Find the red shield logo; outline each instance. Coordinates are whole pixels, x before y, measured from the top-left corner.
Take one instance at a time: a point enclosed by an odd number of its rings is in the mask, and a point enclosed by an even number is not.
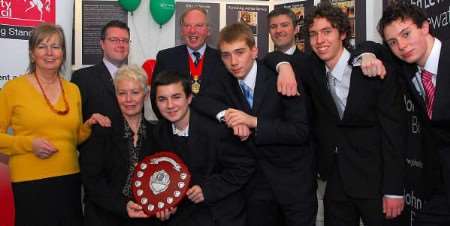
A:
[[[4,25],[24,27],[33,27],[37,25],[42,22],[55,23],[55,8],[56,0],[0,0],[0,24]]]

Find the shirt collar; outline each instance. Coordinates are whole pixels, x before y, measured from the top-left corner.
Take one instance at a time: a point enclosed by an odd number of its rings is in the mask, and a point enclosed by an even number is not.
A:
[[[110,74],[113,79],[115,78],[115,75],[118,69],[118,67],[109,61],[105,58],[103,58],[103,62],[107,68]]]
[[[348,50],[344,48],[343,52],[340,57],[339,60],[331,72],[332,76],[336,78],[339,81],[341,81],[344,75],[344,73],[347,67],[349,67],[348,62],[350,58],[350,54]],[[326,71],[328,72],[330,71],[326,66]]]
[[[434,42],[432,49],[428,58],[426,61],[424,68],[427,71],[433,74],[433,75],[437,75],[438,70],[438,66],[441,49],[442,43],[441,45],[441,41],[436,38],[435,37]]]
[[[171,126],[172,124],[172,131],[173,135],[175,135],[183,137],[188,137],[189,135],[189,124],[185,129],[181,130],[177,129],[175,125],[172,122]]]
[[[200,48],[201,49],[195,50],[192,49],[187,46],[186,47],[190,56],[191,56],[192,60],[195,61],[195,55],[194,57],[193,52],[195,51],[200,53],[200,59],[203,56],[206,50],[206,43]]]
[[[249,72],[242,81],[249,87],[253,90],[254,90],[256,81],[257,71],[257,63],[255,59],[253,65]]]
[[[296,45],[294,45],[292,46],[284,52],[285,54],[289,55],[293,55],[296,49]]]

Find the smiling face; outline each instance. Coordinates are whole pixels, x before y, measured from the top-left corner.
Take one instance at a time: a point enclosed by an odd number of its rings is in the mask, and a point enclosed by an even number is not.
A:
[[[247,45],[246,40],[240,39],[230,43],[226,42],[220,43],[220,47],[221,57],[223,62],[227,69],[235,78],[240,79],[244,79],[250,71],[257,56],[257,47],[251,47],[251,48]]]
[[[276,48],[282,51],[285,51],[294,45],[295,39],[295,35],[298,31],[292,21],[290,17],[286,15],[278,15],[280,16],[275,16],[270,18],[269,23],[269,32]]]
[[[160,85],[156,87],[156,98],[155,98],[158,109],[161,115],[166,119],[172,123],[178,128],[184,128],[185,125],[188,125],[189,119],[189,106],[192,100],[192,95],[188,96],[187,97],[182,84],[180,80],[180,82],[174,83],[167,85]]]
[[[332,69],[338,61],[344,49],[343,41],[346,37],[346,35],[340,33],[338,29],[333,27],[331,23],[326,18],[318,17],[314,18],[313,22],[309,28],[309,33],[310,43],[312,48],[314,52],[320,59],[324,61],[328,68]]]
[[[428,22],[424,22],[420,28],[410,19],[398,19],[385,26],[384,31],[384,38],[393,53],[400,59],[406,62],[419,64],[420,66],[424,66],[429,55],[430,54],[432,45],[427,45],[427,41],[431,36],[429,33],[429,26]]]
[[[128,32],[126,29],[115,27],[111,27],[106,30],[105,35],[105,39],[100,41],[100,44],[104,54],[105,58],[112,63],[118,66],[124,63],[128,57],[129,51],[129,43],[130,37]]]
[[[64,53],[62,47],[62,40],[60,40],[59,35],[55,33],[44,39],[39,43],[35,47],[35,48],[31,50],[31,59],[35,64],[37,70],[43,70],[58,71],[62,65],[64,57]]]
[[[192,10],[187,13],[183,19],[181,26],[181,35],[186,45],[190,48],[194,50],[199,50],[206,42],[206,40],[209,35],[209,30],[207,22],[207,16],[202,12],[198,10]]]
[[[124,78],[117,81],[115,86],[116,90],[116,97],[121,111],[125,119],[129,119],[135,117],[141,117],[142,112],[146,95],[144,88],[141,83],[137,80],[132,79],[128,78]]]

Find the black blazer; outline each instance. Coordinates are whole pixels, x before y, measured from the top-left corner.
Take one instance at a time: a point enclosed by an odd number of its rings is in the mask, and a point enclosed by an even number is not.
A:
[[[180,73],[184,73],[190,76],[190,72],[188,60],[189,54],[186,45],[180,45],[175,47],[162,50],[158,52],[156,59],[156,63],[155,68],[153,74],[153,81],[159,73],[166,70],[176,71]],[[222,64],[219,53],[216,49],[206,46],[202,76],[201,74],[200,80],[210,76],[214,76],[213,72],[217,66]]]
[[[272,188],[279,203],[304,202],[313,198],[315,190],[314,162],[314,155],[310,146],[309,125],[305,95],[294,97],[286,97],[279,94],[276,89],[276,75],[263,65],[258,63],[252,110],[248,105],[242,93],[237,80],[222,66],[216,74],[214,80],[206,79],[207,85],[193,101],[194,107],[212,118],[219,112],[228,108],[238,109],[258,118],[258,125],[246,143],[253,152],[257,159],[258,168],[267,179],[269,184]]]
[[[191,173],[192,177],[191,186],[195,185],[199,185],[202,189],[206,201],[196,205],[186,198],[180,205],[177,211],[167,223],[171,226],[176,225],[191,226],[197,225],[208,226],[236,226],[245,225],[246,219],[246,215],[244,209],[244,198],[242,194],[242,189],[254,171],[254,160],[249,151],[244,148],[236,137],[232,136],[226,128],[216,122],[209,119],[197,113],[191,109],[190,112],[189,131],[189,135],[185,149],[175,146],[171,123],[164,119],[160,120],[154,131],[154,135],[156,143],[156,151],[163,150],[171,150],[180,156],[187,165]]]
[[[94,113],[100,113],[108,117],[112,120],[119,120],[121,116],[120,110],[117,101],[112,77],[103,62],[90,67],[79,69],[72,74],[71,82],[75,83],[79,87],[81,95],[82,101],[83,120],[87,119]]]
[[[359,46],[359,51],[354,55],[356,56],[364,52],[372,52],[385,63],[392,63],[396,66],[397,72],[401,75],[403,87],[414,103],[414,111],[417,112],[417,125],[420,125],[420,133],[417,137],[422,148],[421,153],[423,164],[423,178],[418,180],[423,182],[419,189],[423,189],[425,198],[429,198],[436,190],[445,191],[450,191],[450,114],[448,110],[450,106],[450,71],[448,67],[450,64],[450,41],[446,41],[442,43],[438,67],[435,96],[432,119],[430,120],[427,115],[426,106],[424,99],[415,87],[413,80],[418,69],[416,64],[410,64],[400,60],[394,56],[388,48],[375,42],[365,42]],[[448,202],[450,202],[450,195],[447,194]]]
[[[396,195],[403,195],[403,168],[402,151],[404,140],[405,127],[402,120],[404,113],[401,102],[401,95],[396,88],[397,84],[396,76],[392,74],[384,81],[377,78],[364,77],[359,67],[353,67],[352,72],[348,97],[345,111],[342,119],[340,119],[335,103],[327,87],[327,81],[324,62],[314,55],[307,55],[303,61],[295,61],[299,58],[286,57],[284,54],[274,53],[267,57],[265,62],[272,67],[281,61],[290,61],[303,84],[307,93],[311,95],[312,109],[312,126],[318,153],[318,161],[320,177],[325,180],[329,178],[337,166],[342,179],[345,192],[352,197],[361,198],[378,198],[381,194]]]
[[[95,125],[91,136],[80,149],[80,157],[79,157],[82,179],[85,191],[85,222],[86,226],[97,226],[101,225],[110,226],[135,225],[141,221],[149,223],[155,219],[137,220],[131,220],[128,216],[126,209],[126,205],[129,199],[121,193],[127,179],[129,168],[129,162],[128,141],[124,137],[124,127],[122,120],[119,122],[114,122],[111,128],[103,128]],[[141,160],[150,153],[153,146],[153,137],[152,139],[153,126],[144,120],[146,126],[147,138],[144,142],[142,148],[139,158]]]

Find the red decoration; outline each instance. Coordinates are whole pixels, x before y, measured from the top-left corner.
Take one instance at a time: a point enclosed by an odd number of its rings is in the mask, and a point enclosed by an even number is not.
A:
[[[148,80],[147,80],[149,85],[151,85],[152,78],[155,65],[156,65],[156,60],[154,59],[147,59],[142,66],[144,70],[145,70],[147,74]]]

